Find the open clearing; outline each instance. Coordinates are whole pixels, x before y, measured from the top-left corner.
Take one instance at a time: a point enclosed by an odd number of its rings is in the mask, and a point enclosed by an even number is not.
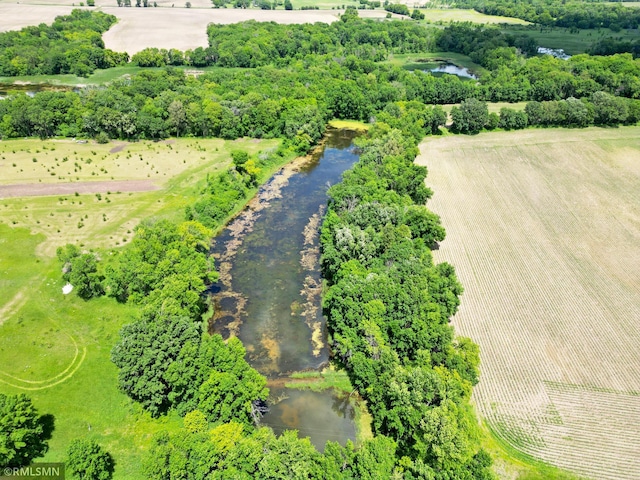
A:
[[[57,247],[69,243],[87,244],[93,248],[115,247],[129,241],[134,228],[142,219],[159,215],[182,215],[184,207],[190,199],[198,195],[197,185],[203,183],[207,175],[219,172],[231,163],[230,151],[236,149],[245,150],[251,154],[273,148],[278,144],[277,140],[242,139],[231,141],[219,139],[174,139],[162,142],[118,142],[101,145],[93,142],[79,144],[70,140],[28,140],[8,140],[0,142],[0,167],[3,173],[0,179],[0,222],[13,227],[26,227],[33,233],[41,233],[46,237],[36,248],[37,255],[53,257]],[[24,195],[17,198],[9,193]]]
[[[444,23],[455,22],[469,22],[481,24],[511,24],[524,25],[529,24],[529,22],[516,18],[491,15],[484,14],[471,9],[446,9],[428,8],[420,10],[425,14],[425,21],[429,23],[432,22],[440,22]],[[402,2],[411,6],[413,2]]]
[[[431,138],[422,143],[418,162],[429,167],[427,182],[435,193],[428,206],[441,216],[448,236],[435,253],[437,260],[452,262],[465,289],[461,307],[454,320],[458,332],[480,343],[482,380],[473,393],[479,411],[496,435],[520,452],[593,479],[640,479],[640,236],[640,127],[626,127],[617,129],[554,129]]]

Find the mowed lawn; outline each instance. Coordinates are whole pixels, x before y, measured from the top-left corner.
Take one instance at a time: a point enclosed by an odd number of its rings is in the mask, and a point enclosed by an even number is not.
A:
[[[99,256],[109,255],[108,249],[126,244],[132,237],[133,228],[143,219],[163,217],[178,221],[184,218],[184,207],[196,197],[207,176],[221,171],[231,163],[230,151],[241,149],[252,154],[277,147],[279,140],[176,139],[165,142],[112,143],[107,145],[83,144],[67,141],[29,139],[0,141],[0,161],[3,174],[0,188],[18,184],[28,193],[29,188],[55,188],[110,182],[114,189],[104,193],[68,194],[0,198],[0,371],[0,394],[29,394],[40,413],[54,416],[54,429],[44,461],[64,461],[67,445],[76,437],[94,438],[114,456],[116,463],[116,479],[142,479],[141,458],[154,433],[163,429],[175,430],[183,423],[177,415],[154,420],[117,389],[117,368],[110,362],[110,352],[123,325],[132,321],[136,310],[106,297],[84,302],[74,293],[62,295],[61,266],[55,257],[55,249],[69,241],[97,251]],[[124,181],[152,181],[156,189],[145,192],[119,192]]]
[[[640,126],[614,129],[533,129],[517,132],[496,132],[470,136],[431,137],[423,142],[418,162],[429,167],[428,185],[436,192],[428,207],[441,216],[448,235],[435,253],[436,260],[453,263],[465,290],[454,323],[458,333],[473,338],[481,349],[481,379],[473,394],[478,410],[496,436],[508,443],[512,450],[594,479],[640,479],[640,211]]]

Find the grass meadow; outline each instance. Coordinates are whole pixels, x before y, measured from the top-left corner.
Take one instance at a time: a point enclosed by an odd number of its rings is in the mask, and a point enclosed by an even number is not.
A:
[[[526,25],[530,23],[517,18],[488,15],[469,9],[443,8],[444,9],[434,8],[421,8],[420,11],[425,14],[425,23],[439,23],[462,22],[470,22],[480,24],[503,24]]]
[[[82,144],[66,141],[30,139],[0,142],[0,155],[3,171],[2,184],[41,186],[40,177],[52,189],[68,184],[71,174],[66,171],[77,164],[72,180],[76,183],[113,179],[113,192],[102,194],[57,195],[0,199],[0,336],[0,392],[9,394],[28,393],[41,413],[54,415],[55,427],[44,461],[63,461],[69,441],[79,437],[94,438],[115,457],[117,480],[142,478],[140,459],[153,434],[161,429],[176,430],[183,422],[176,415],[154,420],[117,389],[117,370],[108,357],[121,327],[132,320],[134,308],[107,298],[84,301],[73,293],[62,295],[61,266],[55,258],[55,248],[69,242],[79,243],[106,256],[109,249],[129,242],[133,227],[141,220],[152,216],[181,220],[185,204],[194,199],[207,174],[215,174],[230,164],[230,150],[241,149],[254,153],[277,146],[278,140],[175,139],[167,142],[111,143],[106,145]],[[122,180],[146,178],[156,182],[157,190],[146,192],[117,192]],[[56,169],[56,175],[46,175],[48,170]]]
[[[588,478],[627,479],[640,478],[640,457],[635,454],[640,446],[640,353],[638,349],[640,306],[640,127],[594,128],[581,129],[531,129],[515,132],[493,132],[470,136],[445,136],[423,140],[418,162],[430,168],[427,183],[435,192],[428,206],[440,216],[448,234],[435,253],[436,260],[452,262],[465,289],[460,309],[453,321],[458,333],[470,337],[481,346],[481,380],[474,390],[475,406],[488,428],[487,444],[497,453],[497,469],[507,472],[522,463],[527,478],[568,478],[552,471],[545,463]]]
[[[0,222],[15,227],[23,227],[34,233],[44,234],[44,238],[37,248],[37,253],[52,258],[57,247],[72,242],[95,248],[117,247],[131,240],[133,228],[143,219],[156,215],[176,219],[181,216],[185,206],[197,196],[198,187],[208,174],[214,174],[226,168],[231,163],[230,150],[242,149],[252,153],[276,147],[278,140],[175,139],[165,142],[112,143],[101,145],[93,143],[79,144],[69,140],[52,140],[42,141],[31,139],[0,141],[0,161],[3,165],[3,177],[0,183]],[[25,193],[36,187],[40,188],[44,182],[51,195],[34,197],[2,198],[2,188],[8,184],[24,186]],[[149,191],[126,192],[130,180],[148,182],[141,185]],[[76,190],[91,190],[93,181],[96,192],[76,194]]]

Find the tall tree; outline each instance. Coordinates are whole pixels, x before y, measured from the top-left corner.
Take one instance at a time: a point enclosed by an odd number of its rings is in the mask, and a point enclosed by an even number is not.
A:
[[[27,465],[34,459],[43,455],[48,450],[47,440],[48,435],[45,418],[39,415],[30,398],[23,394],[15,396],[0,394],[0,467],[18,467]]]

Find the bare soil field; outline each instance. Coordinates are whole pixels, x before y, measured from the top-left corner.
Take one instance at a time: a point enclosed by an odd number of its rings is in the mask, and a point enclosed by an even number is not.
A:
[[[63,5],[37,5],[19,4],[14,1],[10,3],[4,0],[0,0],[0,32],[14,30],[18,30],[26,26],[37,25],[41,23],[51,24],[56,16],[69,14],[75,7]]]
[[[107,181],[85,182],[58,184],[26,184],[0,185],[0,198],[35,196],[68,195],[72,195],[76,192],[83,194],[107,193],[111,191],[130,192],[138,192],[154,190],[160,187],[158,187],[148,180],[134,180],[130,181]]]
[[[146,8],[148,9],[108,7],[101,10],[117,16],[120,21],[102,36],[106,47],[116,51],[123,51],[133,54],[148,47],[165,48],[174,48],[182,50],[208,46],[206,30],[208,24],[231,24],[248,20],[269,21],[280,23],[310,23],[319,22],[330,23],[337,20],[337,12],[323,11],[286,11],[282,10],[270,11],[247,9],[224,9]]]
[[[448,235],[435,254],[437,261],[452,262],[465,289],[460,310],[454,320],[457,331],[479,343],[481,351],[481,379],[473,394],[479,412],[497,436],[522,453],[593,479],[640,479],[640,231],[640,127],[627,127],[616,129],[554,129],[431,138],[423,142],[418,162],[429,167],[428,185],[436,192],[428,207],[441,216]]]

